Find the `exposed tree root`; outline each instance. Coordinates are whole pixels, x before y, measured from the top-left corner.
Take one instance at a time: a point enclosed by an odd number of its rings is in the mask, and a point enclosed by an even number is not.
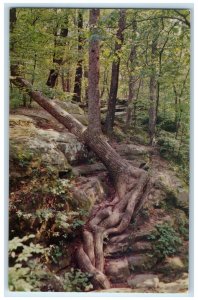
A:
[[[83,238],[82,243],[79,249],[77,249],[77,260],[79,267],[93,275],[93,282],[96,288],[107,288],[111,285],[104,273],[105,267],[104,269],[105,262],[103,245],[104,239],[113,236],[113,238],[119,240],[119,234],[121,239],[124,235],[123,233],[129,225],[132,217],[137,213],[147,198],[150,188],[149,179],[148,175],[145,171],[137,169],[137,171],[129,165],[125,173],[119,175],[116,185],[116,195],[112,202],[107,206],[100,208],[96,214],[88,220],[83,231]]]
[[[92,216],[84,227],[82,240],[81,244],[76,251],[76,256],[79,267],[84,271],[91,273],[93,276],[93,281],[95,288],[109,288],[110,284],[108,279],[104,272],[105,263],[103,246],[104,238],[112,238],[112,236],[118,236],[124,233],[130,223],[131,219],[137,212],[147,198],[150,188],[148,173],[141,169],[133,167],[129,162],[124,159],[110,146],[100,130],[92,132],[91,127],[86,128],[72,116],[61,108],[54,102],[45,97],[39,92],[34,90],[32,86],[29,82],[13,73],[12,82],[25,92],[41,106],[46,110],[62,124],[82,142],[91,148],[100,159],[107,169],[114,182],[116,194],[112,202],[103,206]]]

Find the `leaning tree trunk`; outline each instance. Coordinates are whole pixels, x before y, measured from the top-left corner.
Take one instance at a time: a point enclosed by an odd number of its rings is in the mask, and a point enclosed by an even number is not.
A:
[[[41,92],[35,91],[30,83],[20,77],[12,76],[11,81],[20,88],[61,123],[82,142],[89,146],[96,154],[104,164],[113,180],[115,185],[115,189],[116,193],[114,199],[110,202],[105,202],[103,206],[93,215],[91,215],[83,230],[83,238],[80,244],[76,250],[76,255],[79,267],[84,271],[90,272],[93,276],[93,283],[96,288],[109,288],[110,284],[108,279],[104,272],[104,264],[103,241],[104,237],[111,235],[118,235],[126,230],[135,211],[140,208],[141,204],[146,200],[149,189],[149,180],[148,175],[144,170],[133,167],[130,163],[120,157],[120,155],[107,143],[106,138],[101,134],[94,134],[91,132],[71,115],[62,109],[52,101],[42,95]]]
[[[106,167],[115,185],[115,195],[112,201],[106,199],[97,211],[91,213],[87,222],[84,226],[82,232],[82,239],[75,250],[78,265],[83,271],[91,273],[93,282],[95,288],[110,288],[110,283],[105,273],[109,270],[107,265],[105,269],[105,263],[103,247],[103,242],[105,237],[113,235],[117,237],[125,231],[130,223],[132,217],[136,213],[147,198],[150,188],[149,179],[148,175],[143,169],[135,168],[127,161],[121,158],[119,154],[107,143],[106,139],[103,135],[101,129],[99,109],[99,81],[99,42],[93,39],[90,43],[89,58],[89,87],[88,112],[89,122],[88,129],[84,126],[72,116],[61,108],[56,104],[45,97],[39,92],[34,90],[31,84],[17,75],[17,70],[13,73],[11,78],[12,82],[20,88],[61,123],[82,142],[89,146],[101,160]],[[99,9],[92,9],[90,15],[90,22],[94,34],[95,28],[99,15]]]

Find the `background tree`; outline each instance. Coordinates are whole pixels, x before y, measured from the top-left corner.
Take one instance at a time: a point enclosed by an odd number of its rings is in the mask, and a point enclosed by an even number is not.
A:
[[[126,130],[130,126],[132,118],[133,106],[135,97],[137,97],[137,78],[134,74],[135,70],[135,66],[137,62],[136,52],[136,39],[137,23],[135,19],[134,19],[132,23],[133,37],[131,49],[131,52],[129,58],[129,83],[128,102],[127,112],[126,123]]]
[[[115,58],[112,64],[111,79],[110,92],[108,102],[108,107],[105,124],[105,128],[108,135],[112,135],[111,134],[113,130],[113,127],[115,115],[115,110],[117,97],[118,87],[119,78],[120,60],[120,52],[124,39],[123,30],[124,32],[125,26],[126,10],[124,9],[120,9],[119,14],[119,18],[118,29],[116,34],[116,38],[114,54]]]
[[[82,65],[82,55],[83,39],[82,35],[83,23],[83,14],[81,10],[79,10],[78,13],[78,54],[79,56],[77,64],[75,78],[74,89],[74,93],[73,100],[79,102],[81,102],[81,97],[82,73],[83,72]]]

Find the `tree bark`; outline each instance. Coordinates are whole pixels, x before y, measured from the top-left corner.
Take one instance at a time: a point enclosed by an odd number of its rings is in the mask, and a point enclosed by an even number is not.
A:
[[[98,31],[97,26],[98,18],[99,20],[100,10],[98,9],[91,9],[89,19],[91,35],[90,39],[89,48],[89,59],[88,88],[88,122],[89,120],[88,130],[91,132],[96,132],[100,133],[101,131],[100,107],[99,94],[99,40],[97,35]]]
[[[151,67],[150,86],[150,94],[149,113],[149,130],[150,144],[153,145],[155,141],[156,118],[156,114],[157,96],[157,83],[156,72],[155,63],[157,51],[157,32],[156,34],[157,27],[157,23],[155,20],[154,23],[153,30],[155,31],[153,36],[151,48],[151,61],[152,67]]]
[[[126,23],[126,9],[120,9],[120,15],[117,34],[116,35],[117,40],[115,44],[115,51],[114,51],[116,58],[113,62],[112,65],[110,92],[109,98],[108,101],[108,109],[105,122],[105,130],[108,135],[112,134],[115,116],[115,111],[117,99],[117,95],[118,87],[119,77],[120,59],[119,52],[121,49],[124,39],[123,31],[124,31]]]
[[[137,81],[137,77],[135,76],[134,75],[136,59],[137,54],[135,41],[132,41],[131,54],[130,52],[129,62],[130,66],[129,67],[129,88],[128,103],[127,112],[125,129],[127,130],[131,124],[132,118],[133,108],[133,104],[137,88],[136,89]],[[132,28],[134,36],[136,36],[137,27],[137,23],[135,19],[132,23]]]
[[[136,126],[137,117],[136,113],[137,103],[138,101],[140,88],[142,83],[142,77],[141,79],[140,77],[138,86],[136,96],[134,103],[133,110],[133,121],[134,121],[133,123],[135,129]]]
[[[59,74],[60,68],[60,66],[64,64],[64,60],[63,53],[60,55],[57,50],[60,46],[62,47],[66,45],[66,41],[65,39],[68,35],[68,16],[69,15],[65,14],[65,20],[64,24],[60,27],[59,28],[58,22],[54,30],[54,48],[53,59],[53,63],[58,65],[57,66],[56,69],[51,69],[48,76],[48,81],[47,79],[46,85],[50,87],[50,88],[54,88],[57,82]],[[57,15],[58,13],[58,9],[55,9],[56,13]]]
[[[13,32],[15,24],[16,24],[17,19],[16,12],[16,8],[11,8],[10,11],[10,32]]]
[[[70,71],[68,68],[65,76],[64,73],[63,68],[61,72],[61,77],[62,89],[64,92],[68,92],[69,93],[71,89],[70,88]]]
[[[79,57],[76,70],[74,88],[74,93],[73,100],[77,102],[81,102],[81,92],[82,74],[82,61],[83,63],[82,56],[82,51],[83,47],[82,44],[83,40],[82,36],[83,22],[83,15],[81,10],[79,8],[78,17],[78,53]]]
[[[14,32],[14,28],[16,24],[17,21],[16,8],[11,8],[10,11],[10,33],[12,34]],[[15,39],[11,38],[13,39],[10,39],[10,51],[14,51],[15,43]]]

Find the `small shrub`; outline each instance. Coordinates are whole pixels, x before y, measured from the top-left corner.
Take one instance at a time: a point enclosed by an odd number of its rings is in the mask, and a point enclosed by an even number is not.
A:
[[[65,273],[63,284],[64,290],[68,292],[86,292],[93,289],[93,285],[91,284],[90,280],[92,277],[92,275],[86,272],[87,273],[85,273],[78,269],[71,269],[71,272]]]
[[[23,97],[19,90],[20,89],[14,88],[16,87],[12,87],[10,90],[10,107],[11,109],[15,109],[21,106],[22,106],[23,102]]]
[[[22,238],[16,237],[9,242],[9,258],[10,264],[8,278],[8,282],[10,291],[32,291],[32,290],[36,291],[40,290],[40,286],[41,282],[37,279],[45,274],[42,270],[42,264],[35,263],[36,257],[41,257],[47,250],[47,248],[43,248],[40,244],[28,243],[29,240],[34,238],[35,236],[32,234]]]
[[[151,233],[151,235],[147,238],[153,242],[153,254],[152,252],[153,257],[157,257],[159,259],[163,259],[167,256],[171,256],[177,253],[179,249],[182,244],[182,241],[180,237],[177,232],[173,229],[169,223],[165,222],[166,223],[155,225],[156,229]]]
[[[59,259],[63,254],[60,246],[56,245],[50,245],[49,250],[49,255],[55,264],[57,264],[59,260]]]
[[[176,140],[170,135],[165,134],[161,133],[159,139],[158,137],[158,142],[157,142],[160,147],[160,155],[165,158],[169,159],[172,158],[176,155],[176,151],[178,148],[178,141]]]
[[[175,121],[174,121],[170,119],[167,119],[163,120],[160,124],[160,128],[168,132],[174,133],[175,131],[176,133],[176,126]]]

